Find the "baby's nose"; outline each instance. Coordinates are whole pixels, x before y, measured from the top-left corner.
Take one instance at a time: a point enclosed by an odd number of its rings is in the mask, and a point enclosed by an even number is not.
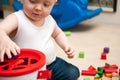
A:
[[[37,4],[35,7],[35,9],[39,11],[42,10],[42,5],[41,4]]]

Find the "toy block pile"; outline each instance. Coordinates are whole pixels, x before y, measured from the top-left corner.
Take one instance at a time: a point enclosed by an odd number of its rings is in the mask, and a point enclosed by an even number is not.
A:
[[[90,76],[94,76],[94,80],[119,80],[120,76],[120,68],[118,72],[118,66],[115,64],[109,65],[111,64],[105,63],[105,66],[101,67],[97,67],[97,69],[91,65],[89,66],[87,70],[83,70],[81,71],[81,75]],[[88,79],[85,78],[84,80],[91,80],[87,78]]]

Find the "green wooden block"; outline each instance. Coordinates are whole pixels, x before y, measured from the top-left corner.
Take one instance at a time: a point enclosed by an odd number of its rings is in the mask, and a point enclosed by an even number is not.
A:
[[[100,78],[100,76],[101,75],[97,74],[93,77],[96,79],[96,78]]]
[[[104,71],[105,70],[101,67],[96,68],[98,69],[98,70],[97,74],[100,76],[100,79],[103,75]]]
[[[84,53],[85,52],[81,51],[79,53],[79,58],[84,58]]]
[[[95,74],[97,74],[101,77],[99,78],[103,77],[103,75],[100,71]]]
[[[71,34],[71,32],[69,31],[64,31],[64,32],[66,36],[70,36]]]
[[[83,80],[90,80],[90,78],[86,77],[88,78],[84,78]]]

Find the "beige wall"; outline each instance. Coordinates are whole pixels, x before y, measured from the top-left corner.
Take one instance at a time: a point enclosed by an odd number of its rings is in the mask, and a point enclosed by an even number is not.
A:
[[[93,18],[89,20],[89,21],[97,23],[101,23],[102,25],[102,23],[109,24],[120,24],[120,0],[118,0],[117,3],[117,11],[115,13],[109,12],[102,12],[100,15]]]

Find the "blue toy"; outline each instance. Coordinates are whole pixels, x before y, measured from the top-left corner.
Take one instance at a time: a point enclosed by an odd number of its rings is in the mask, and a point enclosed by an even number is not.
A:
[[[102,8],[98,8],[94,10],[89,11],[88,8],[88,0],[58,0],[58,2],[53,8],[51,14],[56,21],[59,27],[63,30],[68,29],[74,27],[81,22],[96,16],[98,15],[100,15],[98,14],[102,12]],[[22,4],[18,1],[17,1],[13,3],[13,6],[16,11],[17,11],[23,8]]]
[[[20,1],[15,1],[12,5],[15,10],[17,11],[23,9],[23,6]]]

